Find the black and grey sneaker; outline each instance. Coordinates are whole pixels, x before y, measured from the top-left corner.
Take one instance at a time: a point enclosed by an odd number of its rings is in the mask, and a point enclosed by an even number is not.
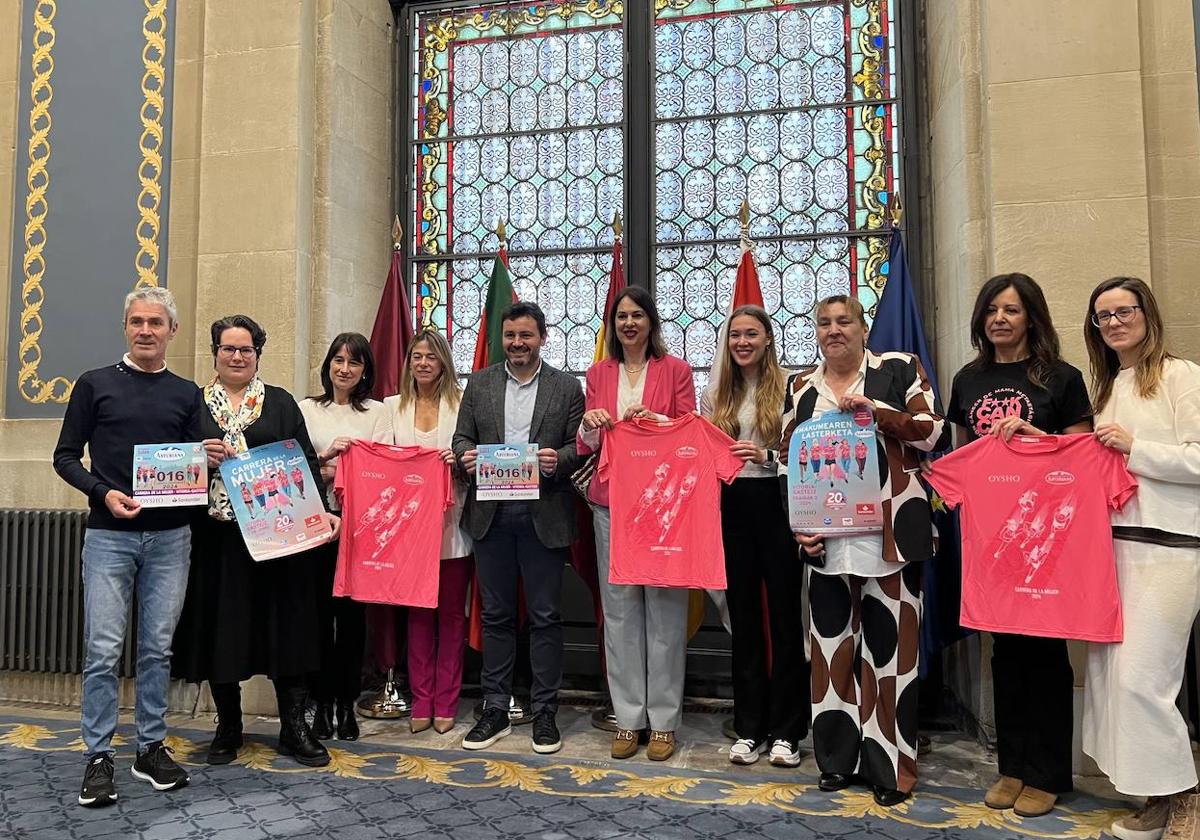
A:
[[[182,787],[188,783],[189,777],[185,771],[177,765],[171,757],[172,750],[160,741],[152,743],[144,752],[139,752],[131,769],[132,776],[139,780],[149,782],[157,791],[166,791]]]
[[[562,743],[559,731],[556,725],[555,713],[549,709],[543,709],[537,712],[532,722],[532,736],[531,741],[534,752],[541,754],[547,754],[554,753],[561,749]]]
[[[103,753],[92,756],[88,759],[78,800],[79,804],[86,807],[100,807],[110,805],[116,802],[117,796],[114,780],[114,761],[111,753]]]
[[[507,709],[495,707],[486,707],[480,719],[464,738],[462,744],[463,748],[469,750],[481,750],[489,747],[501,738],[511,734],[511,727]]]

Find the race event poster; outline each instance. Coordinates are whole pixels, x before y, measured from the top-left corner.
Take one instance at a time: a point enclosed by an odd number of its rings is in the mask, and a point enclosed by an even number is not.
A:
[[[132,497],[144,508],[170,507],[207,504],[207,458],[202,443],[161,443],[134,445]]]
[[[826,535],[842,535],[882,531],[883,525],[875,422],[869,411],[861,410],[854,413],[834,411],[827,412],[798,425],[793,432],[788,453],[788,481],[789,519],[793,531]]]
[[[320,486],[314,481],[302,448],[293,439],[257,447],[226,460],[220,465],[220,472],[248,551],[254,560],[259,561],[291,555],[330,541],[333,535],[325,517]]]
[[[480,501],[491,500],[526,500],[539,498],[539,478],[538,449],[536,444],[492,444],[477,446],[476,475],[476,499]]]

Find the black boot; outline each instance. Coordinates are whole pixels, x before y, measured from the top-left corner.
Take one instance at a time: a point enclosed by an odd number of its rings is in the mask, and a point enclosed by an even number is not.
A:
[[[329,753],[319,741],[315,739],[306,721],[305,710],[307,703],[307,691],[302,682],[287,682],[276,680],[276,689],[281,725],[278,744],[279,754],[291,756],[302,765],[313,767],[326,766],[330,761]]]
[[[359,726],[356,717],[353,703],[339,702],[337,706],[337,739],[348,741],[354,741],[358,739],[360,734]]]
[[[333,704],[318,700],[311,730],[313,737],[319,740],[327,740],[332,738],[334,734],[334,711]]]
[[[240,700],[240,686],[236,683],[210,683],[210,688],[217,710],[217,726],[206,757],[206,762],[211,765],[221,765],[230,763],[236,758],[238,750],[243,746],[243,736]]]

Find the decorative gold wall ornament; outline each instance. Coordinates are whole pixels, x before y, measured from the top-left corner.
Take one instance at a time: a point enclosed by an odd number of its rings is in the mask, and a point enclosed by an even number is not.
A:
[[[29,160],[26,178],[28,191],[25,202],[23,275],[18,360],[18,390],[23,399],[35,404],[50,402],[66,403],[74,382],[60,375],[44,381],[38,371],[42,356],[39,340],[44,327],[40,311],[45,295],[42,284],[46,269],[45,251],[47,236],[44,224],[48,214],[47,191],[50,181],[48,165],[51,153],[50,133],[52,122],[50,107],[53,96],[51,79],[54,68],[52,51],[55,41],[53,22],[57,9],[56,0],[42,0],[34,7],[31,61],[33,75],[29,118],[30,136],[27,149]]]
[[[45,252],[47,241],[45,222],[48,214],[47,191],[50,182],[52,74],[54,69],[53,48],[56,42],[53,21],[57,12],[57,0],[39,0],[34,9],[31,60],[33,75],[29,118],[30,136],[27,149],[29,160],[26,181],[23,275],[18,353],[18,390],[22,398],[33,404],[67,403],[74,381],[62,375],[43,380],[38,372],[43,356],[39,341],[44,327],[40,311],[46,294],[42,285],[46,270]],[[165,99],[166,11],[170,0],[145,0],[147,12],[143,22],[144,43],[142,57],[145,70],[141,83],[143,99],[140,115],[143,127],[139,143],[142,159],[138,174],[141,186],[137,201],[140,218],[135,231],[139,247],[135,263],[137,277],[135,287],[158,286],[162,156]]]
[[[142,28],[145,41],[142,52],[142,59],[145,70],[141,82],[143,98],[140,114],[143,129],[138,140],[142,158],[138,171],[140,186],[137,202],[140,219],[134,231],[140,247],[135,260],[138,287],[159,286],[159,246],[160,220],[159,213],[162,195],[161,179],[163,167],[163,159],[165,95],[166,74],[163,62],[166,55],[167,8],[169,0],[145,0],[146,12]]]

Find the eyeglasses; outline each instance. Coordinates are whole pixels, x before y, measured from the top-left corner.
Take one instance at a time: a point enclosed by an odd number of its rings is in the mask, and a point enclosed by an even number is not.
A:
[[[217,349],[220,354],[225,357],[232,357],[236,355],[241,355],[242,357],[249,358],[256,356],[258,351],[256,347],[242,347],[230,345],[219,345]]]
[[[1124,324],[1129,322],[1134,316],[1136,311],[1143,308],[1138,305],[1120,307],[1113,311],[1102,311],[1094,313],[1091,317],[1091,321],[1095,326],[1100,327],[1107,326],[1114,317],[1118,323]]]

